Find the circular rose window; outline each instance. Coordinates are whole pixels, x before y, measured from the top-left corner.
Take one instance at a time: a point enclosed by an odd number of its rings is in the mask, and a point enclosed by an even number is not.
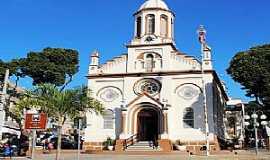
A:
[[[115,100],[119,97],[119,93],[113,88],[106,88],[104,89],[100,92],[99,98],[100,97],[103,101],[107,102],[111,102]]]
[[[155,95],[159,93],[160,93],[161,87],[161,86],[160,82],[154,79],[145,79],[141,80],[137,82],[136,83],[134,87],[134,92],[138,95],[144,93],[144,92],[149,94],[151,95]]]
[[[180,88],[178,92],[178,96],[188,100],[192,99],[198,96],[200,92],[198,88],[194,86],[190,85],[187,85],[183,86]]]

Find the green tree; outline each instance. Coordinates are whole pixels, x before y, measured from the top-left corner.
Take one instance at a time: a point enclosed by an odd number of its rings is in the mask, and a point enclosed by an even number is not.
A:
[[[269,44],[267,45],[258,46],[248,49],[250,50],[240,52],[235,55],[231,61],[230,64],[229,69],[228,67],[227,72],[234,80],[242,85],[247,94],[245,94],[249,97],[255,98],[256,102],[261,105],[265,106],[269,105],[270,101],[270,46]]]
[[[76,50],[59,48],[46,48],[39,52],[32,52],[28,53],[27,58],[15,59],[9,62],[4,62],[0,59],[0,83],[3,79],[5,74],[6,69],[10,69],[10,76],[16,76],[16,83],[12,86],[13,88],[9,92],[10,97],[7,101],[7,106],[9,106],[10,99],[12,97],[18,97],[20,96],[17,92],[18,81],[26,76],[32,77],[33,81],[33,85],[40,85],[45,83],[49,83],[53,85],[44,85],[43,88],[45,88],[46,92],[38,92],[43,87],[39,86],[38,89],[32,92],[31,103],[36,102],[42,111],[49,114],[49,116],[54,118],[58,122],[64,124],[67,118],[73,118],[78,112],[74,110],[71,110],[75,108],[65,108],[60,103],[71,106],[71,102],[73,101],[73,105],[75,105],[76,100],[70,96],[75,96],[74,94],[86,89],[81,88],[81,90],[77,89],[71,90],[64,91],[65,87],[72,81],[74,75],[78,72],[79,66],[78,52]],[[91,98],[87,97],[85,92],[84,95],[82,93],[79,102],[83,103],[82,107],[85,107],[85,103],[91,102],[92,104],[86,106],[96,106],[93,108],[82,108],[82,111],[89,110],[94,110],[99,112],[102,107],[97,101]],[[6,107],[8,115],[12,116],[16,121],[21,122],[20,120],[23,107],[19,105],[25,104],[26,99],[22,100],[22,98],[18,103],[18,105],[9,112],[9,108]],[[38,101],[33,99],[33,95],[35,95],[40,98]],[[54,109],[58,109],[57,114],[54,114]],[[52,94],[44,94],[48,92],[46,91],[51,91]],[[82,96],[86,96],[85,100]],[[63,125],[59,125],[61,129]],[[53,88],[56,92],[53,92]],[[43,94],[43,98],[40,97]],[[61,119],[59,115],[62,115]],[[61,87],[60,89],[56,87]],[[59,103],[57,106],[56,103]],[[52,90],[48,89],[51,88]]]
[[[2,83],[3,82],[6,70],[6,63],[0,59],[0,82]]]
[[[33,80],[33,85],[48,83],[54,84],[56,86],[61,86],[64,88],[67,84],[71,82],[74,75],[78,72],[79,66],[78,52],[76,50],[59,48],[46,48],[39,52],[32,52],[28,53],[27,58],[25,58],[21,60],[22,65],[21,70],[23,74],[28,76],[32,78]]]
[[[61,147],[61,139],[62,127],[67,119],[68,118],[72,119],[77,118],[80,114],[85,112],[90,111],[94,112],[98,114],[102,114],[104,109],[100,102],[91,97],[91,92],[85,87],[81,87],[73,89],[68,89],[62,91],[53,85],[49,84],[44,84],[36,87],[32,93],[32,96],[35,102],[37,99],[40,110],[45,112],[51,118],[57,123],[58,129],[58,145],[57,150],[56,159],[59,160]]]
[[[26,76],[30,76],[33,80],[33,85],[48,83],[54,84],[56,86],[62,86],[62,90],[71,82],[74,75],[78,72],[79,68],[79,62],[78,53],[76,50],[60,48],[51,48],[49,47],[44,49],[40,52],[32,52],[28,53],[27,58],[15,59],[9,62],[5,62],[0,59],[0,81],[2,81],[4,77],[6,69],[10,69],[10,76],[16,76],[16,85],[20,78],[24,78]]]
[[[23,68],[23,63],[22,59],[14,59],[9,62],[5,62],[1,60],[0,61],[0,81],[2,82],[3,80],[7,69],[9,69],[10,74],[8,75],[11,76],[15,76],[16,78],[16,83],[17,83],[19,79],[25,77],[25,76],[24,72],[23,74],[21,68]]]

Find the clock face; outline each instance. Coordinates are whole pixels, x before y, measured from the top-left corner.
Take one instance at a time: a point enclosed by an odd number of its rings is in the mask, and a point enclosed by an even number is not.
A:
[[[134,86],[134,92],[138,95],[139,95],[145,92],[146,93],[148,93],[150,95],[155,95],[159,93],[160,93],[161,89],[161,85],[159,81],[154,79],[145,79],[138,81]]]
[[[106,88],[102,90],[99,96],[104,102],[112,102],[117,99],[118,99],[120,95],[119,94],[116,89],[112,88]]]
[[[184,85],[186,86],[182,86],[179,90],[177,94],[178,94],[178,96],[187,100],[190,100],[198,96],[199,94],[199,90],[196,86],[196,89],[195,86],[191,85]]]

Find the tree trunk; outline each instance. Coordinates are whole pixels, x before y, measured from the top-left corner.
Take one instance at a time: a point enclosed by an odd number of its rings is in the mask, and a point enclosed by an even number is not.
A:
[[[54,160],[60,160],[61,146],[62,132],[62,125],[60,120],[58,127],[58,133],[57,146],[56,159]]]

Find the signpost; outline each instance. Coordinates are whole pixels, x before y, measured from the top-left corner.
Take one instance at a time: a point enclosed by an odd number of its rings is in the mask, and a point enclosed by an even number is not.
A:
[[[32,130],[33,134],[32,141],[32,150],[31,159],[35,159],[35,155],[36,139],[36,131],[38,130],[42,130],[46,129],[47,119],[47,115],[44,113],[27,113],[25,117],[25,129],[27,129]]]

